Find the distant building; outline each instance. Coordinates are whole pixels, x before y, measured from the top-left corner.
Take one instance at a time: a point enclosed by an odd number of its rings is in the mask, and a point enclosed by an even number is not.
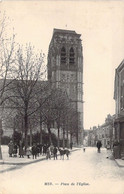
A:
[[[114,136],[115,140],[119,141],[120,145],[120,158],[123,157],[124,157],[124,60],[123,60],[120,65],[119,65],[115,71],[115,79],[114,88],[114,92],[115,108],[116,106],[115,113],[114,130]]]
[[[94,128],[90,128],[90,130],[88,132],[88,136],[87,140],[88,144],[87,142],[88,146],[89,146],[93,147],[96,146],[96,127],[92,127]]]
[[[89,146],[88,137],[89,139],[89,129],[85,129],[84,131],[83,142],[83,146]]]
[[[106,120],[105,118],[105,123],[98,127],[97,134],[97,139],[101,141],[102,142],[102,146],[108,148],[106,147],[112,148],[113,142],[113,132],[114,120],[114,116],[108,115],[107,116]]]
[[[91,128],[90,129],[88,135],[88,145],[91,146],[96,146],[97,141],[100,140],[102,144],[102,147],[106,147],[107,149],[107,147],[112,148],[113,142],[113,134],[114,118],[114,114],[113,116],[109,115],[108,114],[106,120],[105,118],[105,123],[101,125],[95,126]]]

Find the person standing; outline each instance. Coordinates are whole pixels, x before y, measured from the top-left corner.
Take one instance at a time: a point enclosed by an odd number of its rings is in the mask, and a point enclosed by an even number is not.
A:
[[[16,143],[15,142],[13,149],[13,153],[14,157],[17,157],[17,151],[18,147]]]
[[[9,149],[8,154],[9,152],[9,157],[12,157],[14,146],[13,141],[12,143],[12,139],[8,145]]]
[[[102,146],[101,140],[100,142],[99,139],[97,143],[98,153],[100,153],[100,150]]]
[[[56,146],[54,146],[53,150],[53,154],[54,160],[57,159],[57,151],[58,151]]]
[[[32,151],[33,159],[35,159],[33,158],[37,159],[37,148],[36,144],[33,144],[32,149]]]
[[[50,146],[50,151],[51,155],[53,155],[53,151],[54,147],[52,143]]]
[[[19,151],[20,159],[21,157],[24,158],[24,152],[23,147],[23,143],[24,142],[20,141],[19,146]]]
[[[26,150],[27,159],[28,158],[30,158],[31,152],[29,145]]]
[[[46,159],[51,159],[50,148],[49,146],[46,151]]]

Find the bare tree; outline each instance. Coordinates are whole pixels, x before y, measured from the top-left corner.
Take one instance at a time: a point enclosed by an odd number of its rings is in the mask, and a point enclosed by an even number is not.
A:
[[[60,145],[60,130],[64,131],[63,132],[63,147],[65,147],[65,129],[66,131],[65,127],[67,116],[68,110],[70,103],[67,93],[63,91],[60,89],[56,89],[56,92],[54,92],[54,100],[55,98],[54,102],[55,116],[56,114],[55,119],[57,126],[58,142],[58,148]]]
[[[51,89],[50,84],[47,80],[47,82],[44,82],[40,83],[40,81],[37,85],[37,92],[35,92],[35,98],[37,102],[37,113],[36,111],[37,118],[40,128],[40,144],[44,143],[42,141],[43,136],[42,132],[43,134],[42,126],[44,122],[45,122],[47,118],[46,113],[46,105],[48,101],[49,97],[50,99],[52,95],[52,87]]]
[[[70,106],[70,102],[67,93],[63,91],[60,89],[52,88],[51,96],[47,99],[43,106],[42,110],[43,114],[43,116],[45,119],[45,121],[47,128],[49,136],[49,141],[50,145],[52,143],[51,134],[51,128],[54,123],[54,128],[56,128],[56,123],[57,125],[58,143],[58,148],[60,145],[60,130],[62,130],[63,134],[63,147],[65,147],[65,135],[67,119],[68,110]]]
[[[10,38],[6,36],[8,18],[6,16],[4,12],[4,14],[0,12],[0,80],[0,109],[1,107],[0,116],[0,135],[0,159],[2,159],[1,147],[1,143],[2,127],[2,119],[3,105],[4,100],[3,98],[5,90],[8,84],[6,80],[8,79],[6,78],[11,78],[11,77],[10,71],[12,70],[14,63],[14,53],[15,43],[14,38],[15,40],[15,35],[13,34]]]
[[[44,75],[44,65],[43,67],[44,61],[44,53],[43,55],[41,51],[39,54],[35,54],[34,49],[29,43],[26,47],[20,46],[19,44],[19,47],[16,53],[16,56],[14,74],[16,75],[15,80],[12,84],[8,86],[9,90],[11,90],[12,91],[11,96],[9,94],[9,102],[11,102],[11,106],[15,106],[18,110],[20,113],[22,117],[24,122],[25,148],[26,150],[27,146],[27,138],[29,126],[29,118],[36,112],[37,108],[37,103],[34,98],[34,96],[36,89],[38,81],[40,81],[43,79]]]

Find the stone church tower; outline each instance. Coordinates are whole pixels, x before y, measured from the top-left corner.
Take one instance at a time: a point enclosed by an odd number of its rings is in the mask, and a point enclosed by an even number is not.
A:
[[[69,97],[75,108],[77,112],[78,121],[78,125],[76,131],[77,131],[75,139],[72,141],[76,141],[78,145],[81,145],[83,141],[83,63],[82,46],[80,36],[81,38],[81,34],[77,34],[75,31],[56,29],[54,29],[52,38],[49,46],[48,59],[48,80],[51,82],[54,87],[58,88],[58,87],[63,89],[67,91]]]

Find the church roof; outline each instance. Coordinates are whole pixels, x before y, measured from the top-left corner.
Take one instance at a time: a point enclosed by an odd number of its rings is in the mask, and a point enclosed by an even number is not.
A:
[[[53,34],[57,33],[66,34],[72,34],[76,35],[80,37],[81,35],[82,34],[77,34],[76,32],[72,30],[58,29],[54,28],[53,33]]]

